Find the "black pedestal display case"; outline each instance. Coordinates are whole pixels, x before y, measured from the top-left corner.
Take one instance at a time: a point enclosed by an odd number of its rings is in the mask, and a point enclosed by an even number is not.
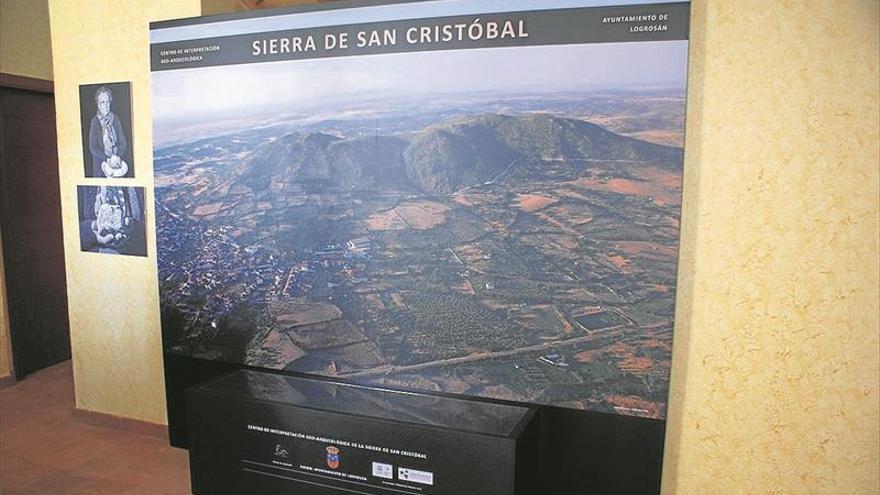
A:
[[[187,396],[190,461],[193,492],[198,495],[240,494],[245,493],[315,495],[345,494],[388,495],[463,495],[522,495],[535,493],[538,439],[534,408],[393,391],[244,370],[239,370],[190,389]]]

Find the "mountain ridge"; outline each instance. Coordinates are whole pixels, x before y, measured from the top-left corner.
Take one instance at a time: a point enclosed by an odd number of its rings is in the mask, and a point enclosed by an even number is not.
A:
[[[523,115],[483,114],[464,117],[447,122],[435,124],[408,135],[382,135],[347,139],[319,132],[291,133],[256,147],[245,162],[243,182],[253,187],[266,186],[271,177],[280,178],[284,182],[297,182],[312,179],[324,179],[342,187],[370,187],[378,184],[406,182],[429,194],[447,194],[465,187],[490,181],[517,161],[536,160],[602,160],[637,163],[650,162],[665,166],[681,167],[682,149],[653,143],[616,134],[597,125],[581,120],[536,113]]]

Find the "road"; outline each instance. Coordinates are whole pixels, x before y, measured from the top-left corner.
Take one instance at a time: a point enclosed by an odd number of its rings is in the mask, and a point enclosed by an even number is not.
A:
[[[612,337],[607,331],[599,334],[588,335],[559,341],[555,341],[519,348],[501,351],[487,352],[459,357],[433,361],[411,365],[399,366],[393,366],[387,365],[356,372],[338,374],[336,376],[344,378],[354,378],[393,373],[402,373],[440,366],[452,365],[513,356],[519,354],[553,349],[559,347]]]

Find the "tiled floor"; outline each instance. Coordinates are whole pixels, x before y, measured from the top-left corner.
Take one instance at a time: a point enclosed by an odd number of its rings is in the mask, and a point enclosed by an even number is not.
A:
[[[84,423],[73,418],[74,398],[72,370],[69,361],[28,376],[25,380],[0,391],[0,492],[4,495],[136,495],[177,495],[190,494],[187,452],[168,446],[167,439]]]

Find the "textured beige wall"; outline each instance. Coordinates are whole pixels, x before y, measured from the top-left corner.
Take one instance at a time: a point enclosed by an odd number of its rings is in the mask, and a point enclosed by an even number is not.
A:
[[[880,403],[878,397],[880,315],[878,311],[878,243],[880,215],[878,108],[878,2],[874,0],[770,2],[769,1],[696,1],[693,6],[682,257],[664,484],[664,494],[833,494],[864,495],[880,493]]]
[[[197,16],[200,12],[200,0],[112,0],[94,1],[50,0],[50,14],[53,43],[60,178],[73,364],[76,387],[76,405],[80,408],[161,423],[166,420],[158,304],[152,186],[150,75],[148,56],[149,36],[148,21]],[[113,181],[117,184],[147,186],[148,257],[102,255],[79,252],[76,184],[100,184],[100,179],[84,179],[79,116],[78,86],[84,83],[131,81],[132,89],[135,179]]]
[[[48,80],[53,80],[51,50],[47,0],[0,0],[0,72],[10,74]]]

